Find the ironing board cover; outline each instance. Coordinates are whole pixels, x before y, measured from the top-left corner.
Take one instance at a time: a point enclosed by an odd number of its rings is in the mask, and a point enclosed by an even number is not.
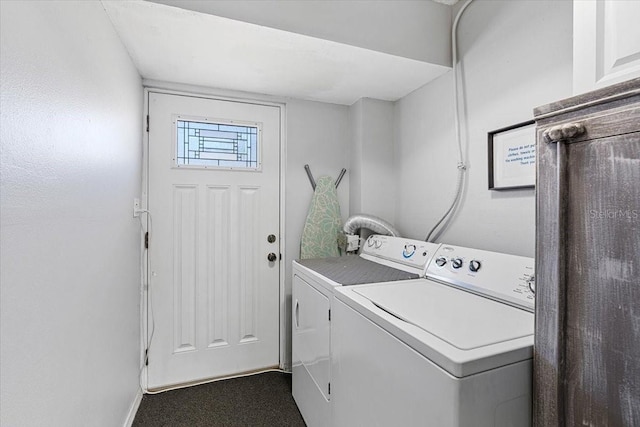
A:
[[[338,234],[340,230],[341,222],[340,208],[337,196],[337,192],[332,178],[328,176],[321,176],[317,181],[316,186],[302,234],[301,245],[301,252],[300,256],[302,259],[315,258],[335,257],[340,255],[338,247]]]

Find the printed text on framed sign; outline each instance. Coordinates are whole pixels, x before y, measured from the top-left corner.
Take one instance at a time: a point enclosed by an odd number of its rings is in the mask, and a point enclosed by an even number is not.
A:
[[[488,156],[489,160],[488,169],[488,189],[493,190],[502,190],[522,188],[533,188],[535,184],[536,142],[536,128],[534,120],[496,130],[488,133]]]

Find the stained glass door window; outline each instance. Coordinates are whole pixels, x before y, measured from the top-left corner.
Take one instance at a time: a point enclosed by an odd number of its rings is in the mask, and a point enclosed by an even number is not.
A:
[[[202,121],[193,121],[176,119],[177,142],[175,163],[179,167],[187,166],[196,167],[226,168],[258,170],[260,166],[259,155],[259,144],[260,124],[244,124]]]

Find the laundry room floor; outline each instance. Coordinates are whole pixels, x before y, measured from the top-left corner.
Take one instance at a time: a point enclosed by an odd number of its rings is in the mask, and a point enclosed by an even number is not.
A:
[[[291,375],[277,372],[268,372],[245,377],[220,381],[166,392],[154,395],[145,394],[134,420],[133,427],[154,426],[188,426],[192,427],[213,426],[306,426],[291,394]]]

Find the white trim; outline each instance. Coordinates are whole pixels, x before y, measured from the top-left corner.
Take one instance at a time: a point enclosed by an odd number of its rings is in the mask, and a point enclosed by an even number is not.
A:
[[[131,405],[126,419],[125,420],[124,427],[131,427],[132,425],[138,410],[142,401],[143,395],[142,390],[138,389],[134,400]]]
[[[242,102],[245,103],[256,103],[262,105],[282,106],[286,104],[287,98],[255,93],[214,88],[162,81],[150,79],[142,79],[143,88],[152,92],[158,92],[171,94],[192,96]],[[312,102],[322,102],[320,101],[309,101]]]
[[[148,342],[148,283],[149,272],[148,267],[148,250],[144,248],[144,237],[145,231],[149,229],[149,215],[145,215],[146,225],[144,230],[141,229],[141,242],[140,244],[142,253],[141,262],[140,295],[141,300],[140,307],[141,334],[140,339],[140,376],[139,381],[143,392],[147,390],[146,371],[146,349]],[[142,157],[141,202],[143,211],[148,209],[148,144],[147,117],[149,110],[149,104],[148,91],[143,87],[142,146]]]
[[[280,149],[280,246],[279,244],[281,259],[279,264],[280,274],[280,347],[279,368],[290,373],[291,367],[286,353],[287,347],[287,315],[286,280],[286,250],[285,246],[286,238],[285,216],[286,216],[285,192],[287,156],[286,155],[287,138],[286,131],[286,104],[283,103],[280,109],[280,138],[281,142]]]
[[[280,252],[282,258],[279,264],[280,298],[279,365],[282,370],[290,371],[286,366],[287,357],[285,353],[287,340],[286,327],[286,269],[284,263],[286,251],[285,216],[286,129],[286,102],[282,99],[269,96],[202,87],[143,79],[144,99],[143,124],[143,155],[142,198],[143,208],[147,210],[148,202],[148,175],[149,171],[148,158],[149,134],[146,130],[146,118],[149,113],[149,93],[159,93],[194,97],[277,107],[280,112],[280,181],[279,185],[280,201]],[[142,282],[142,315],[143,324],[142,333],[141,360],[144,365],[148,323],[148,305],[148,293]],[[144,258],[148,267],[148,254],[145,250]]]

